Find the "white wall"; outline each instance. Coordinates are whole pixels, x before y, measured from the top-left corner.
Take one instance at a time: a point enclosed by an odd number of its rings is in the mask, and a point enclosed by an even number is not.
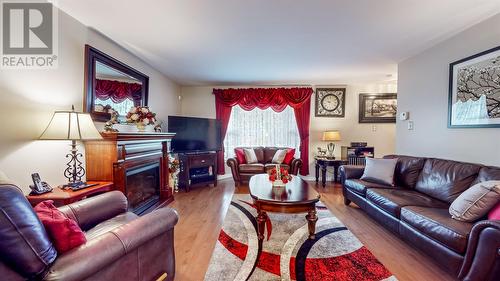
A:
[[[59,12],[59,68],[51,70],[0,70],[0,99],[1,103],[0,118],[0,170],[4,171],[10,178],[16,181],[26,190],[31,181],[30,174],[38,171],[43,179],[53,186],[65,183],[65,179],[62,174],[65,167],[65,156],[69,149],[69,142],[59,141],[35,141],[48,123],[54,110],[69,110],[73,103],[78,111],[83,109],[84,84],[84,45],[89,44],[144,73],[150,77],[149,104],[153,110],[157,112],[159,119],[166,119],[167,115],[180,113],[180,105],[178,99],[180,92],[180,87],[163,75],[118,45],[93,30],[88,28],[63,12]]]
[[[326,130],[340,130],[342,137],[342,141],[337,144],[335,151],[335,156],[340,157],[340,146],[344,145],[348,145],[353,141],[366,141],[370,145],[375,147],[376,157],[378,157],[395,152],[395,124],[362,124],[358,123],[358,116],[359,106],[358,102],[360,93],[378,93],[397,92],[396,84],[392,83],[385,83],[383,84],[369,84],[347,85],[346,94],[346,113],[344,118],[336,118],[314,117],[314,96],[313,94],[311,105],[310,137],[309,158],[310,174],[314,177],[314,164],[313,157],[318,146],[325,147],[325,143],[321,141],[322,132]],[[215,118],[215,99],[212,93],[213,88],[229,88],[226,86],[222,87],[214,86],[181,87],[182,98],[181,103],[181,114],[185,116],[190,116],[210,118]],[[376,126],[376,131],[373,131],[373,126]],[[235,88],[243,88],[240,86],[235,86]]]
[[[450,63],[500,45],[500,15],[497,15],[466,30],[446,41],[422,53],[400,63],[398,69],[399,94],[398,99],[398,111],[410,111],[410,117],[414,122],[414,131],[407,130],[407,121],[397,121],[397,141],[396,150],[398,154],[404,154],[444,158],[500,166],[500,128],[470,129],[447,129],[449,67]]]

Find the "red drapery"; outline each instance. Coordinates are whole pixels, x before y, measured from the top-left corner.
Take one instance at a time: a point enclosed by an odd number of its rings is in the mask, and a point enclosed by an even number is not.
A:
[[[115,103],[120,103],[128,99],[134,101],[134,105],[139,105],[142,97],[142,85],[137,83],[120,82],[120,81],[96,79],[95,92],[96,98],[102,100],[106,100],[111,99]]]
[[[222,125],[221,132],[223,140],[226,134],[232,107],[238,105],[245,110],[249,111],[255,108],[264,109],[271,107],[274,111],[279,112],[283,111],[287,106],[291,106],[294,110],[296,120],[301,142],[300,145],[301,157],[303,164],[300,173],[306,176],[309,172],[309,153],[308,149],[309,145],[310,100],[313,90],[309,87],[303,87],[299,88],[258,88],[236,89],[214,89],[213,93],[216,99],[216,118],[221,121]],[[224,174],[224,149],[218,153],[218,174]]]

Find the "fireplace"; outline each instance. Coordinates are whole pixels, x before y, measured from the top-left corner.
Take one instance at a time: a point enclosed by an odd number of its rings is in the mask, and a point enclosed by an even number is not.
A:
[[[140,166],[127,170],[126,175],[126,184],[125,191],[129,204],[129,210],[139,215],[152,206],[158,203],[160,192],[160,164],[158,163],[151,164]]]

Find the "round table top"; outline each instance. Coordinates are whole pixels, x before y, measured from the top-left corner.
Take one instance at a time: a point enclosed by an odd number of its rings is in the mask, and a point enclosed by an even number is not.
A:
[[[255,200],[284,204],[289,203],[314,203],[319,201],[320,195],[302,179],[297,176],[292,176],[292,180],[287,183],[284,187],[273,187],[268,175],[269,174],[259,174],[253,176],[250,178],[249,187],[251,197]]]

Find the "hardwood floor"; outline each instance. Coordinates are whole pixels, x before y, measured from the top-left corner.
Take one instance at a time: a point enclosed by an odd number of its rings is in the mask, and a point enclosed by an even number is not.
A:
[[[232,197],[234,193],[248,193],[248,186],[235,187],[232,179],[227,179],[218,182],[218,187],[201,187],[193,189],[188,193],[182,191],[175,194],[175,201],[168,206],[174,208],[179,212],[180,219],[175,229],[176,273],[176,280],[180,281],[203,280],[224,219]],[[313,182],[308,182],[320,192],[322,201],[326,204],[333,214],[343,222],[350,231],[400,280],[424,280],[428,281],[435,280],[445,281],[454,279],[434,264],[430,258],[407,244],[374,221],[363,211],[352,204],[348,207],[344,205],[340,185],[327,184],[326,188],[319,187]]]

